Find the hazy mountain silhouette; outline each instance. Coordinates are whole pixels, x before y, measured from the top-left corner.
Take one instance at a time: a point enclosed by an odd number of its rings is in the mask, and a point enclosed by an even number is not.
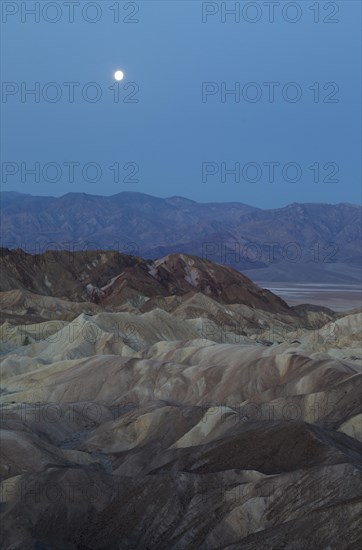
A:
[[[77,250],[82,249],[113,249],[124,253],[151,258],[157,258],[174,252],[192,254],[236,268],[258,281],[353,283],[361,281],[360,248],[361,207],[350,204],[292,204],[282,208],[264,210],[239,203],[199,203],[182,197],[158,198],[140,193],[123,192],[113,196],[99,196],[82,193],[69,193],[61,197],[38,197],[25,194],[4,192],[1,196],[3,246],[10,248],[22,248],[30,252],[42,252],[47,249]]]

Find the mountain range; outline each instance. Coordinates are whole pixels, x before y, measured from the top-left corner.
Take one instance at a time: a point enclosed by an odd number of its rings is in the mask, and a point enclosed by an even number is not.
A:
[[[154,259],[173,253],[186,253],[233,267],[259,282],[317,283],[354,284],[361,282],[361,207],[350,204],[293,204],[280,208],[265,210],[240,203],[199,203],[182,197],[158,198],[140,193],[122,192],[113,196],[99,196],[81,193],[69,193],[61,197],[47,197],[3,191],[1,198],[2,245],[7,248],[21,248],[35,254],[51,249],[72,251],[98,249],[109,250]]]

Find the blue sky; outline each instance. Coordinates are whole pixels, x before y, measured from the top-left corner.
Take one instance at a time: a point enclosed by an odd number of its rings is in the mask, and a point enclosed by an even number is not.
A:
[[[109,195],[124,191],[138,191],[162,197],[180,195],[199,201],[238,201],[262,207],[276,207],[295,202],[360,202],[361,94],[360,52],[361,5],[359,1],[327,2],[278,2],[272,23],[265,2],[206,2],[192,1],[88,2],[81,0],[74,5],[74,22],[70,23],[67,3],[59,0],[57,12],[48,2],[40,2],[39,22],[32,14],[21,13],[21,2],[3,2],[2,25],[2,189],[41,195],[61,195],[73,191]],[[116,87],[113,74],[117,68],[124,70],[125,79]],[[240,8],[240,20],[222,10]],[[39,97],[24,94],[25,90],[38,87]],[[74,82],[74,100],[70,102],[69,82]],[[224,92],[231,89],[240,90],[239,97]],[[39,182],[26,170],[37,170]],[[115,19],[114,6],[119,8],[119,23]],[[268,95],[273,85],[275,93],[274,101]],[[274,178],[272,182],[270,162],[274,165]],[[30,10],[37,2],[25,2]],[[95,92],[101,99],[92,102]],[[114,100],[118,86],[119,102]]]

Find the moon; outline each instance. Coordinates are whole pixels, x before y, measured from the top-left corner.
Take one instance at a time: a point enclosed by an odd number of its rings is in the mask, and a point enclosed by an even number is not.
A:
[[[117,70],[114,74],[114,76],[115,80],[119,81],[123,80],[124,76],[124,74],[121,70]]]

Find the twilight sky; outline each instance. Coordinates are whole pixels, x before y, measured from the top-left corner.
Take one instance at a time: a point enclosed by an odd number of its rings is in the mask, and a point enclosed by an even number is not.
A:
[[[265,2],[144,1],[132,2],[70,0],[43,2],[1,2],[2,32],[2,190],[57,196],[73,191],[109,195],[124,191],[138,191],[161,197],[180,195],[199,201],[237,201],[261,207],[278,207],[294,202],[361,202],[361,186],[361,71],[361,5],[360,1],[323,2]],[[113,75],[117,68],[125,72],[125,79],[116,85]],[[234,7],[237,12],[227,14]]]

